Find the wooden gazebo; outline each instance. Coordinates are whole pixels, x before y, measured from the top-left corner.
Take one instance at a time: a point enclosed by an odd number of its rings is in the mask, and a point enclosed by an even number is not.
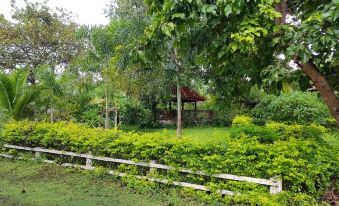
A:
[[[182,120],[184,120],[184,115],[192,117],[197,117],[193,121],[197,123],[200,123],[204,121],[209,121],[213,116],[213,112],[208,110],[198,110],[197,107],[197,103],[205,101],[207,98],[201,95],[197,92],[189,88],[189,87],[184,86],[180,88],[181,92],[181,98],[182,106],[181,104],[182,116]],[[161,114],[160,121],[165,124],[171,124],[175,123],[177,114],[177,113],[176,109],[172,110],[172,102],[176,103],[177,101],[177,90],[175,86],[174,85],[171,89],[172,98],[169,102],[169,108],[164,110],[163,111],[159,113]],[[185,110],[185,103],[194,103],[194,110]],[[189,120],[192,121],[192,119]]]
[[[182,106],[182,110],[184,110],[184,103],[188,102],[189,103],[194,103],[195,107],[195,110],[197,110],[197,102],[201,102],[206,100],[206,98],[202,96],[197,92],[185,86],[182,86],[181,89]],[[170,110],[172,110],[171,105],[172,102],[176,102],[177,100],[176,93],[177,95],[177,89],[174,85],[171,89],[171,92],[174,96],[172,100],[171,100],[169,104],[170,106]]]

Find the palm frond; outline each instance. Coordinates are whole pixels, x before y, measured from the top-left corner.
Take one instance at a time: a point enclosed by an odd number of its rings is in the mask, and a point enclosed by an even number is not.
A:
[[[17,100],[14,106],[13,113],[13,118],[16,120],[20,120],[23,116],[24,113],[27,108],[28,104],[34,99],[36,92],[36,91],[31,88],[29,88],[21,95],[20,96]]]
[[[13,90],[15,91],[15,98],[13,100],[13,104],[15,104],[17,100],[20,96],[24,89],[26,85],[28,75],[28,71],[23,70],[20,70],[16,71],[12,74],[10,79],[11,81],[13,86],[14,86]]]
[[[5,73],[0,73],[0,106],[8,110],[11,115],[12,115],[12,111],[13,103],[15,96],[15,91],[14,91],[12,82],[8,75],[4,74]]]

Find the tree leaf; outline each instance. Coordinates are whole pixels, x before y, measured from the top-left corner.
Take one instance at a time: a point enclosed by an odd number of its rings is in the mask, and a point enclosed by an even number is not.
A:
[[[232,7],[230,5],[226,5],[226,8],[225,6],[224,11],[227,18],[232,12]]]
[[[185,19],[185,14],[183,13],[174,13],[173,15],[172,13],[172,18],[176,18]]]

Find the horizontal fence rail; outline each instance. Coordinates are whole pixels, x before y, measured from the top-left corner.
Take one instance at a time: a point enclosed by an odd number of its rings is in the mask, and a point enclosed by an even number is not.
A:
[[[12,149],[30,151],[35,152],[36,159],[41,153],[45,153],[61,155],[84,158],[86,159],[86,165],[79,165],[67,163],[62,164],[62,166],[69,167],[78,167],[83,169],[92,170],[96,168],[92,166],[92,160],[97,160],[101,161],[110,162],[140,166],[147,167],[154,169],[174,170],[183,173],[195,174],[205,176],[209,176],[221,179],[249,182],[264,185],[270,186],[270,194],[276,194],[282,191],[282,180],[275,178],[265,179],[234,175],[230,174],[215,174],[211,175],[205,172],[201,171],[195,171],[188,169],[179,169],[166,165],[154,163],[156,161],[152,161],[148,163],[142,162],[138,162],[131,160],[118,159],[114,158],[106,157],[93,156],[91,153],[87,154],[76,153],[74,152],[62,151],[51,149],[47,149],[36,147],[35,148],[13,145],[5,144],[3,148]],[[153,178],[145,176],[134,176],[140,179],[144,179],[150,181],[168,184],[185,187],[193,188],[199,190],[206,191],[210,191],[206,186],[200,185],[183,182],[170,181],[165,179]],[[227,195],[233,195],[237,194],[236,192],[225,190],[218,190],[217,192]],[[125,173],[121,173],[114,171],[108,171],[109,174],[122,177],[128,175]],[[14,158],[14,156],[6,154],[0,154],[0,156],[7,158]],[[50,160],[44,160],[44,162],[49,163],[55,163]]]

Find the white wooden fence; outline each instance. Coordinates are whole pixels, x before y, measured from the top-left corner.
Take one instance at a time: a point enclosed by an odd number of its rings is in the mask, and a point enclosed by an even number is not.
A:
[[[104,157],[94,156],[91,154],[83,154],[71,152],[48,149],[27,147],[5,144],[4,148],[20,150],[30,151],[35,152],[36,159],[43,153],[55,154],[60,155],[70,156],[84,158],[86,159],[86,165],[79,165],[68,163],[61,164],[62,166],[69,167],[77,167],[88,170],[92,170],[96,168],[93,167],[92,160],[95,160],[125,164],[148,167],[152,170],[157,169],[172,170],[176,170],[182,173],[187,173],[200,175],[205,176],[212,176],[216,178],[223,179],[256,183],[258,184],[270,186],[270,194],[276,194],[282,191],[282,181],[275,178],[265,179],[249,177],[233,175],[229,174],[219,174],[209,175],[208,173],[201,171],[195,171],[187,169],[177,169],[168,165],[158,164],[153,161],[149,162],[150,163],[132,161],[132,160],[117,159],[108,157]],[[191,188],[204,191],[210,191],[206,186],[188,183],[186,182],[168,181],[170,180],[149,177],[145,176],[134,176],[140,179],[144,179],[150,181],[174,185]],[[107,172],[112,175],[119,176],[123,177],[129,175],[125,173],[121,173],[111,170]],[[238,193],[232,191],[226,190],[218,190],[219,193],[226,195],[234,195]],[[0,154],[0,156],[7,158],[15,158],[11,155],[5,154]],[[48,160],[43,160],[44,162],[49,163],[54,163],[54,161]]]

